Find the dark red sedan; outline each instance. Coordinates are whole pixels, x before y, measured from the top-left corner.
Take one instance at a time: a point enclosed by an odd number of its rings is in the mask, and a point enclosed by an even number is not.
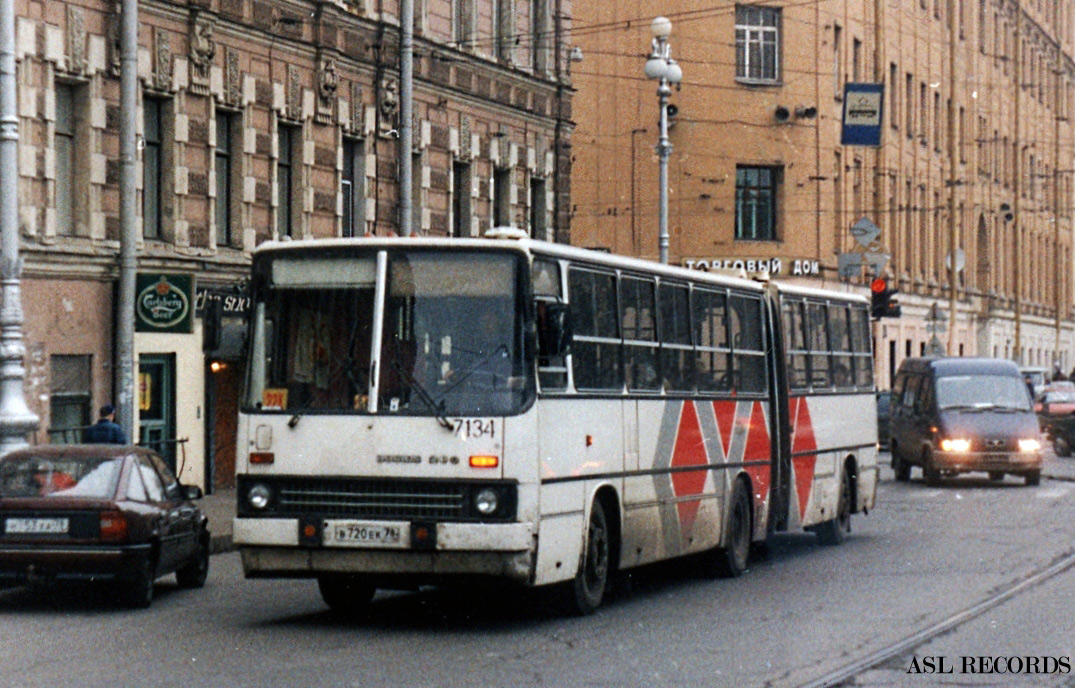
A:
[[[206,517],[192,501],[203,496],[199,487],[181,485],[163,459],[151,450],[130,446],[100,445],[53,445],[18,450],[0,458],[0,581],[22,584],[52,583],[66,580],[111,581],[122,600],[131,607],[149,607],[153,597],[155,579],[175,571],[180,587],[195,588],[203,586],[208,573],[210,539]]]

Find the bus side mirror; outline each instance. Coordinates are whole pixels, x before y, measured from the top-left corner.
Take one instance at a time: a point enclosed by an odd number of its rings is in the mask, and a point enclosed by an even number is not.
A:
[[[538,324],[539,356],[544,358],[551,357],[562,357],[568,355],[573,336],[568,305],[557,302],[544,302],[539,305]]]

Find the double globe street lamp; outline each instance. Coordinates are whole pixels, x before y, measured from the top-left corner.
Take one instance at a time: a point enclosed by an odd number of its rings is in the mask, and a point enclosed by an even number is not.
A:
[[[645,65],[644,72],[647,78],[658,80],[659,120],[659,139],[656,149],[659,159],[659,245],[660,263],[668,264],[669,235],[668,230],[668,161],[672,148],[668,138],[668,99],[671,94],[671,84],[679,84],[682,78],[682,68],[671,58],[668,40],[671,30],[671,21],[665,17],[659,15],[651,22],[652,40],[652,51]]]

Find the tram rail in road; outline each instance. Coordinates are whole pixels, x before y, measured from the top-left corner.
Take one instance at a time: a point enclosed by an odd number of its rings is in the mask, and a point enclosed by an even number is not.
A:
[[[874,651],[814,680],[804,684],[800,684],[799,688],[834,688],[859,675],[891,660],[902,656],[932,639],[955,629],[1024,592],[1041,584],[1075,566],[1075,552],[1069,552],[1050,565],[1026,578],[943,620],[887,646]]]

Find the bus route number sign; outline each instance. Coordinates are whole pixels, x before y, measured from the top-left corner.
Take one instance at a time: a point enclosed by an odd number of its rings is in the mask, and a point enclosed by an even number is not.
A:
[[[495,419],[474,419],[454,418],[450,420],[454,427],[454,432],[459,438],[464,439],[495,438]]]

